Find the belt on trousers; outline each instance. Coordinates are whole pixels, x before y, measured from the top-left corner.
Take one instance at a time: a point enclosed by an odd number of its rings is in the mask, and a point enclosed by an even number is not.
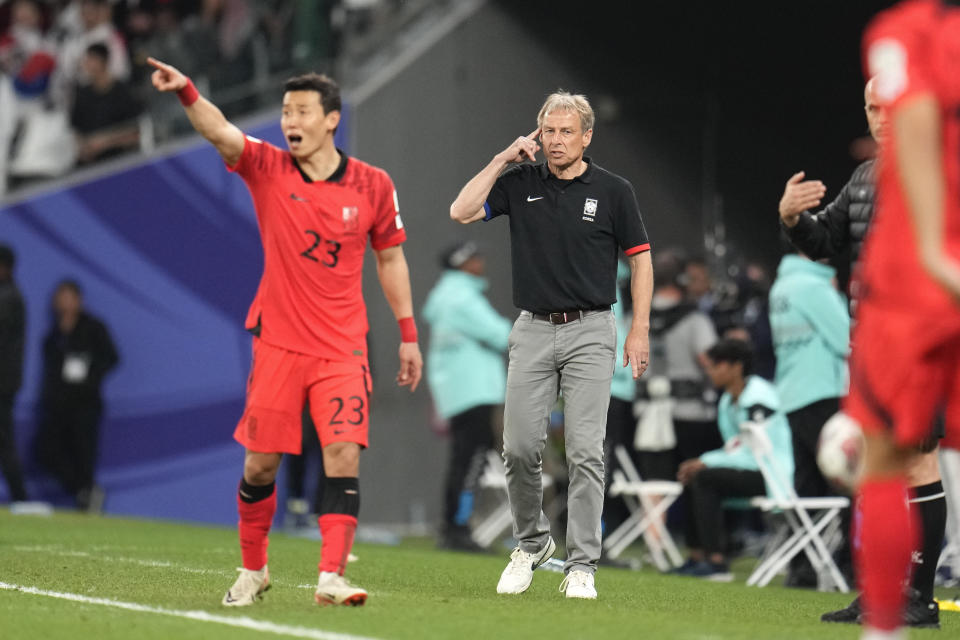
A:
[[[555,312],[545,314],[533,313],[531,314],[534,319],[547,321],[553,324],[565,324],[572,321],[581,319],[587,314],[591,312],[602,311],[607,311],[611,307],[604,307],[586,310],[582,310]]]

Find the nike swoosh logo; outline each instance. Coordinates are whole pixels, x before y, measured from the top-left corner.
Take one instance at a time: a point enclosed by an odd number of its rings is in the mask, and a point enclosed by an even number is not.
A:
[[[296,201],[303,202],[307,202],[309,201],[305,199],[300,197],[293,193],[290,193],[290,198]]]
[[[534,197],[528,196],[527,198],[527,202],[534,202],[544,198],[544,196]]]

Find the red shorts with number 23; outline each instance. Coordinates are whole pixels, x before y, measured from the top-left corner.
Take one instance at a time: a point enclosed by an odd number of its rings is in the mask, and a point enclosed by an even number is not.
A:
[[[364,447],[368,445],[369,417],[369,399],[373,384],[365,360],[333,361],[291,351],[264,343],[260,338],[253,338],[253,362],[249,379],[244,413],[234,433],[234,438],[248,450],[261,453],[283,453],[300,454],[302,445],[302,412],[305,402],[309,401],[310,411],[321,445],[325,446],[335,442],[352,442]]]

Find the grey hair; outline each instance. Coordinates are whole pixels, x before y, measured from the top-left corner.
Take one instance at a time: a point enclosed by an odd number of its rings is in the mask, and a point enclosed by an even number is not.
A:
[[[537,124],[542,128],[545,117],[551,113],[558,111],[570,111],[579,115],[583,134],[593,128],[595,119],[593,110],[586,96],[579,94],[572,94],[563,90],[559,90],[548,96],[537,116]]]

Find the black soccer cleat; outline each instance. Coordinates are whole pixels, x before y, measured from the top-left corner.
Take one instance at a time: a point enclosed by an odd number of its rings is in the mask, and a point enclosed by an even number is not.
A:
[[[911,590],[904,613],[904,625],[909,627],[939,629],[939,605],[936,601],[924,602],[915,590]],[[839,610],[826,613],[821,616],[821,622],[856,624],[862,623],[862,610],[860,597],[857,597],[848,607]]]
[[[836,623],[859,624],[862,613],[860,598],[859,595],[850,605],[842,609],[825,613],[821,617],[822,622]]]

